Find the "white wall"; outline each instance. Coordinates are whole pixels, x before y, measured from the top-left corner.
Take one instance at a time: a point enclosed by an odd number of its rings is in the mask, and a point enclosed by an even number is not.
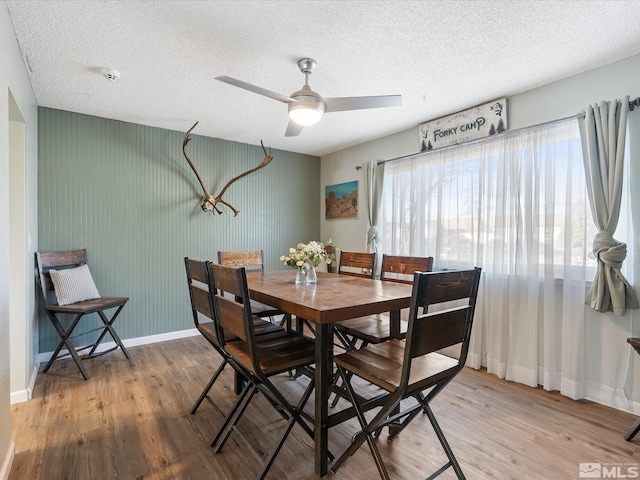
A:
[[[27,214],[26,223],[27,233],[36,239],[37,219],[36,205],[37,185],[37,107],[26,69],[21,56],[5,0],[0,0],[0,61],[0,73],[0,480],[6,478],[12,461],[14,448],[10,433],[10,356],[9,257],[10,223],[9,218],[9,121],[10,117],[9,92],[13,95],[17,106],[26,123],[26,164],[25,168],[27,191]],[[33,316],[34,286],[32,282],[27,287],[26,298],[31,299],[27,308],[28,314]],[[28,273],[33,271],[33,252],[36,247],[34,244],[27,254],[29,259]],[[21,356],[28,356],[29,345],[25,345]]]
[[[36,377],[32,373],[34,362],[34,357],[32,345],[33,317],[28,317],[33,298],[28,298],[29,284],[33,284],[33,276],[28,269],[29,264],[27,222],[26,153],[26,125],[13,96],[9,93],[9,223],[9,276],[12,280],[9,284],[10,348],[11,367],[10,372],[11,404],[29,400],[32,392],[28,387],[30,375]]]
[[[640,96],[640,55],[532,90],[508,98],[509,118],[509,129],[515,129],[575,115],[591,104],[630,95],[631,99]],[[585,360],[585,370],[587,374],[587,398],[611,406],[640,413],[640,378],[634,380],[634,370],[640,377],[640,359],[626,343],[627,336],[640,336],[640,324],[635,317],[640,316],[640,311],[635,309],[622,318],[587,311],[585,338],[588,354]],[[321,159],[321,192],[328,185],[362,179],[362,172],[355,170],[355,166],[371,160],[383,160],[416,153],[419,149],[417,124],[415,128],[328,155]],[[362,194],[359,199],[361,211],[358,220],[324,220],[324,208],[321,213],[321,239],[332,238],[342,249],[365,250],[367,219]],[[640,108],[629,114],[632,162],[637,168],[640,158]],[[629,279],[639,292],[640,281],[640,254],[635,254],[635,277]],[[634,226],[635,245],[640,245],[640,217]],[[607,359],[613,351],[625,352],[614,362]],[[640,166],[632,174],[636,186],[640,180]],[[424,121],[432,120],[426,110]],[[636,205],[640,203],[640,198],[636,198]]]

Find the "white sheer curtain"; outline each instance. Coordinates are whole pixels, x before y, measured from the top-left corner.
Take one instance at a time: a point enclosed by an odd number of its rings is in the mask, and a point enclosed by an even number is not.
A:
[[[497,138],[387,163],[381,220],[383,253],[435,256],[435,269],[482,267],[482,277],[470,351],[467,364],[475,368],[483,366],[500,377],[533,386],[542,385],[574,398],[584,398],[584,352],[585,294],[597,266],[589,247],[595,231],[587,198],[578,122],[574,119],[503,135]]]

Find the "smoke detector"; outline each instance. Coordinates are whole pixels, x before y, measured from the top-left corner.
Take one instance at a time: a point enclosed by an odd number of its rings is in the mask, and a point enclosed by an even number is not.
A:
[[[105,67],[101,69],[101,72],[102,76],[108,80],[115,81],[119,79],[121,75],[120,76],[120,72],[114,69]]]

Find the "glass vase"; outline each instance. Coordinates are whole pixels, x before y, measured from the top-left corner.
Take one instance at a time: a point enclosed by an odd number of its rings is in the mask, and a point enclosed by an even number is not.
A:
[[[307,271],[304,266],[296,267],[296,271],[295,284],[306,284],[307,282]]]
[[[306,277],[306,283],[309,284],[316,284],[317,282],[317,277],[316,268],[312,265],[308,264],[307,266]]]

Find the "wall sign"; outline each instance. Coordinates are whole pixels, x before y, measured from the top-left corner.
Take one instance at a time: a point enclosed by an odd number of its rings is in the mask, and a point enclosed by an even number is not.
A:
[[[507,110],[506,97],[482,105],[435,120],[421,124],[419,130],[420,151],[428,151],[502,133],[507,130]]]

